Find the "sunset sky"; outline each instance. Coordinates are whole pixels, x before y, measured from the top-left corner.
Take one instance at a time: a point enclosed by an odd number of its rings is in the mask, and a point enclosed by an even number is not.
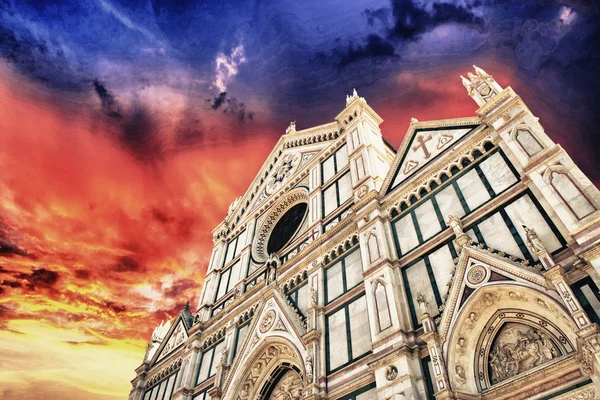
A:
[[[476,64],[492,74],[502,86],[511,86],[527,103],[553,140],[561,144],[595,183],[600,184],[599,140],[600,112],[600,10],[582,2],[465,0],[454,3],[410,0],[334,1],[213,1],[137,0],[23,1],[0,0],[0,351],[0,399],[74,399],[108,400],[125,399],[153,328],[170,315],[174,317],[186,301],[196,306],[212,245],[211,229],[224,217],[230,203],[245,190],[289,122],[296,119],[298,129],[332,121],[354,87],[384,119],[383,134],[397,148],[413,116],[421,120],[473,116],[477,107],[459,80]]]

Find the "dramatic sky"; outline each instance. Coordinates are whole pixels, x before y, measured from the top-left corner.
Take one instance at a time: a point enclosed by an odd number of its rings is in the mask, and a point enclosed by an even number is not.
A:
[[[593,182],[600,183],[597,134],[600,121],[600,55],[599,8],[582,1],[496,1],[475,0],[426,2],[417,0],[323,1],[76,0],[46,1],[0,0],[0,353],[0,399],[125,399],[154,325],[179,311],[187,299],[195,306],[212,246],[211,229],[223,218],[231,201],[243,193],[289,121],[296,120],[299,129],[331,121],[344,106],[346,96],[354,87],[385,119],[381,130],[397,148],[413,116],[421,120],[475,115],[476,106],[458,78],[478,65],[521,95],[550,135],[567,150]]]

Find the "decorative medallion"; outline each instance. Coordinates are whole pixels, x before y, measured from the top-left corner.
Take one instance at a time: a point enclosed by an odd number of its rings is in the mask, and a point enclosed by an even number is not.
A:
[[[269,177],[266,186],[266,190],[267,194],[271,194],[278,190],[282,185],[287,178],[292,175],[295,168],[300,164],[301,158],[300,153],[291,153],[286,155],[280,160],[278,164],[274,169],[273,173]]]
[[[487,271],[486,270],[483,266],[479,265],[475,265],[468,271],[467,276],[467,282],[471,285],[475,286],[481,284],[485,279],[487,275]]]
[[[268,331],[274,325],[276,318],[276,314],[274,310],[269,310],[264,317],[261,322],[259,329],[261,333],[264,333]]]
[[[389,381],[395,380],[398,375],[398,369],[393,365],[389,365],[386,369],[386,379]]]

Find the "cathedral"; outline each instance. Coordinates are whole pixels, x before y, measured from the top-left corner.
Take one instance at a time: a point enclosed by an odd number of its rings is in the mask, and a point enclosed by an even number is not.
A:
[[[600,193],[559,144],[553,143],[540,123],[511,87],[503,87],[478,66],[461,81],[479,107],[474,116],[421,122],[413,118],[398,150],[388,144],[379,127],[383,120],[356,91],[346,97],[345,106],[332,122],[298,131],[293,122],[282,135],[245,194],[232,203],[224,220],[212,231],[214,246],[197,308],[186,305],[177,316],[155,328],[142,363],[136,370],[129,400],[248,400],[553,399],[597,399],[600,391]]]

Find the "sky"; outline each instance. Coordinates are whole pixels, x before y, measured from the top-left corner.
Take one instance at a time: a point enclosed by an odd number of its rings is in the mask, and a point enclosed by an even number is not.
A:
[[[459,80],[477,64],[504,86],[510,86],[522,97],[554,141],[564,147],[593,182],[600,184],[598,127],[600,123],[600,6],[585,1],[421,1],[417,0],[321,1],[246,1],[94,0],[32,1],[0,0],[0,351],[0,398],[121,400],[128,395],[135,368],[141,363],[150,334],[159,322],[177,314],[187,301],[196,306],[212,247],[211,229],[224,217],[231,201],[242,195],[291,120],[301,129],[333,121],[354,87],[385,120],[381,127],[385,138],[398,148],[412,117],[423,120],[473,116],[477,107]]]

